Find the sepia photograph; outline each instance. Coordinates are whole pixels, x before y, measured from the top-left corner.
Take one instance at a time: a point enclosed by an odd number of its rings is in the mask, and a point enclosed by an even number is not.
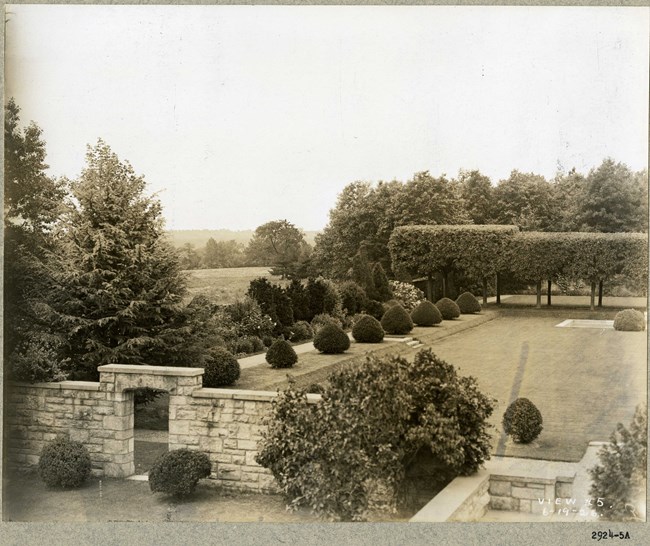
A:
[[[334,544],[429,543],[525,543],[511,529],[575,533],[585,544],[607,540],[639,545],[646,533],[648,350],[648,250],[649,8],[641,6],[303,5],[155,5],[109,4],[6,4],[4,8],[4,148],[2,450],[2,529],[15,534],[19,524],[72,524],[79,532],[96,524],[145,524],[150,542],[172,542],[164,524],[221,524],[231,543],[321,542],[312,533],[341,532]],[[281,539],[283,528],[302,537]]]

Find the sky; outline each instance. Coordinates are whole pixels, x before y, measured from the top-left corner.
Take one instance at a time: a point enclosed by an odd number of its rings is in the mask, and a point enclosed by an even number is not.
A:
[[[496,184],[514,169],[553,178],[559,170],[587,172],[609,156],[637,171],[648,166],[648,8],[411,6],[124,6],[16,5],[6,7],[5,97],[15,97],[24,123],[34,120],[43,130],[50,175],[76,178],[84,167],[86,147],[102,139],[148,181],[148,189],[162,200],[167,229],[252,229],[270,220],[285,219],[306,230],[322,230],[341,190],[352,181],[407,180],[420,170],[454,178],[460,169],[478,169]]]

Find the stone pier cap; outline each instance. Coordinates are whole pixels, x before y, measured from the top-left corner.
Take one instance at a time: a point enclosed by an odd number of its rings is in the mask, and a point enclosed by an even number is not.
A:
[[[109,364],[100,366],[96,369],[101,373],[138,374],[139,375],[159,375],[170,376],[193,377],[204,374],[204,368],[175,367],[165,366],[137,365]]]

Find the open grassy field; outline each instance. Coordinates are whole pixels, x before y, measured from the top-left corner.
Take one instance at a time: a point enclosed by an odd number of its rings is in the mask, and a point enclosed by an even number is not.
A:
[[[250,281],[260,277],[264,277],[275,283],[287,284],[287,281],[281,281],[279,276],[272,276],[269,271],[270,267],[246,267],[242,268],[231,268],[211,269],[189,270],[185,272],[188,277],[188,288],[190,295],[205,294],[219,304],[230,304],[245,295],[248,289]]]

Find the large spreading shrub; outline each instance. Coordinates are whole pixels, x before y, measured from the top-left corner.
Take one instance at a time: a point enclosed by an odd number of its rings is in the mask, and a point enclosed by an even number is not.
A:
[[[363,520],[379,507],[395,511],[403,497],[406,469],[418,453],[426,450],[441,463],[450,476],[472,474],[490,457],[489,419],[495,403],[480,392],[473,377],[459,377],[454,367],[427,351],[419,351],[412,363],[401,357],[378,358],[370,357],[363,363],[344,367],[331,374],[321,399],[316,403],[308,403],[305,392],[292,385],[273,402],[267,428],[256,461],[270,470],[293,508],[305,506],[326,517],[343,520]]]
[[[341,305],[344,311],[349,315],[354,315],[362,311],[363,306],[367,298],[365,291],[361,286],[353,281],[347,281],[340,284],[338,288],[341,298]]]
[[[452,320],[460,316],[460,310],[457,304],[452,300],[448,298],[442,298],[435,304],[442,316],[443,320]]]
[[[299,321],[289,328],[289,333],[288,337],[290,341],[294,342],[298,342],[311,339],[313,336],[313,330],[311,326],[308,322],[304,321]]]
[[[291,300],[280,286],[270,283],[267,278],[260,277],[250,282],[247,295],[258,303],[263,313],[269,316],[275,325],[273,333],[278,334],[282,332],[283,327],[290,326],[294,323],[294,318]]]
[[[393,295],[393,298],[399,301],[404,308],[409,311],[413,310],[420,302],[426,299],[425,294],[419,289],[412,284],[398,281],[389,281],[389,286]]]
[[[643,313],[634,309],[626,309],[617,313],[614,320],[614,329],[621,331],[644,331],[646,326],[645,323],[645,319]]]
[[[209,458],[205,453],[183,449],[178,449],[164,454],[156,461],[150,470],[148,476],[149,485],[152,492],[160,492],[179,497],[186,497],[194,491],[200,479],[209,477],[211,470],[211,464]]]
[[[356,320],[352,328],[352,335],[357,342],[364,343],[378,343],[382,341],[384,337],[384,331],[379,321],[370,315],[361,315]]]
[[[461,314],[468,314],[479,313],[481,310],[481,305],[475,296],[469,292],[464,292],[456,299],[456,303],[459,309]]]
[[[507,435],[511,436],[515,442],[527,444],[531,442],[537,438],[543,429],[542,423],[543,423],[542,415],[534,404],[528,398],[518,398],[507,407],[502,420],[504,431]]]
[[[350,346],[350,341],[348,335],[340,327],[333,324],[326,324],[317,331],[314,337],[314,347],[319,351],[326,354],[339,354],[345,352]]]
[[[84,483],[91,474],[91,459],[88,451],[81,443],[70,440],[64,437],[59,437],[44,446],[39,459],[38,470],[39,475],[48,487],[60,486],[66,488],[78,487]]]
[[[610,443],[602,447],[599,453],[599,464],[588,471],[593,482],[589,492],[592,497],[602,499],[602,506],[597,503],[594,507],[603,518],[618,521],[643,521],[643,513],[645,505],[647,446],[647,406],[643,405],[637,408],[629,430],[619,423],[611,436]]]
[[[298,359],[297,355],[290,343],[284,340],[277,340],[271,345],[266,354],[266,361],[270,364],[272,368],[292,368]]]
[[[331,280],[321,277],[308,279],[306,290],[308,296],[310,313],[309,318],[310,322],[316,315],[323,314],[327,314],[338,317],[342,316],[341,298],[335,285]]]
[[[414,323],[419,326],[432,326],[441,323],[443,319],[441,314],[437,307],[431,302],[427,300],[423,300],[411,313],[411,318]]]
[[[240,365],[234,355],[226,349],[222,347],[214,347],[209,350],[204,358],[204,363],[203,386],[207,388],[215,388],[233,385],[240,377]]]
[[[413,322],[409,314],[402,306],[398,304],[391,307],[386,311],[381,320],[381,325],[387,334],[399,335],[406,334],[413,329]]]

